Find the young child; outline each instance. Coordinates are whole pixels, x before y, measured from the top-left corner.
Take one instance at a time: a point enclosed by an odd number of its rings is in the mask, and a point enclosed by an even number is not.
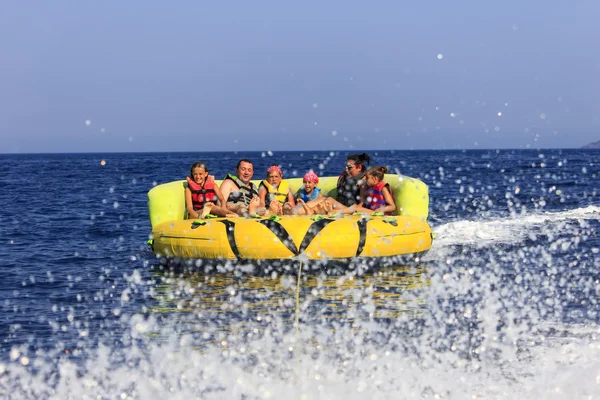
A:
[[[383,180],[388,168],[381,166],[375,166],[368,169],[365,174],[364,179],[367,186],[361,189],[361,202],[357,205],[350,206],[334,212],[331,214],[351,214],[355,212],[360,212],[370,214],[377,212],[383,212],[386,216],[397,210],[391,191],[390,186]]]
[[[208,175],[208,168],[205,162],[195,162],[190,169],[190,175],[186,179],[188,184],[185,190],[186,208],[188,212],[188,218],[205,218],[209,213],[220,217],[237,217],[237,214],[229,211],[226,206],[225,202],[218,185],[214,181],[213,177]],[[216,199],[221,206],[214,203]]]
[[[312,170],[305,174],[303,178],[303,182],[304,186],[298,190],[295,196],[296,200],[300,199],[305,202],[311,201],[323,196],[321,189],[317,187],[319,180],[318,175]]]
[[[324,198],[320,188],[317,187],[319,179],[316,173],[312,170],[305,174],[303,179],[304,187],[299,189],[296,193],[295,197],[297,204],[292,210],[284,210],[285,214],[301,215],[328,214],[332,209],[332,205],[329,199]]]
[[[271,203],[275,201],[281,204],[281,210],[278,209],[280,216],[284,209],[291,210],[295,205],[294,197],[289,186],[288,182],[282,179],[282,171],[277,165],[273,165],[267,169],[267,179],[262,181],[259,186],[258,195],[261,207],[265,207],[266,209],[279,208],[275,206],[271,207]]]

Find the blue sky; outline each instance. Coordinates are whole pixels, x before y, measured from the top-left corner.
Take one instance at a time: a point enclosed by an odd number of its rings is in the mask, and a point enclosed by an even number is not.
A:
[[[545,1],[300,1],[213,2],[193,1],[58,1],[0,2],[0,152],[172,151],[334,149],[414,149],[579,147],[600,138],[600,54],[598,50],[600,1],[549,2]]]

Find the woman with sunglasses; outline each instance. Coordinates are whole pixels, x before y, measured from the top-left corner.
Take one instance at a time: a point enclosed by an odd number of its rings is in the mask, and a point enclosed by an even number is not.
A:
[[[360,154],[355,154],[348,156],[346,163],[345,171],[339,176],[337,184],[337,201],[347,207],[360,203],[360,195],[361,187],[364,183],[363,178],[367,168],[365,164],[369,164],[371,160],[370,156],[365,153]]]

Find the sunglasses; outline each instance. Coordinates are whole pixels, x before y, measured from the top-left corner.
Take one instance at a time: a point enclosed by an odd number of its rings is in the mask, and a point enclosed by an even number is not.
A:
[[[357,166],[353,164],[351,165],[346,165],[346,170],[350,170],[354,168],[355,167]]]

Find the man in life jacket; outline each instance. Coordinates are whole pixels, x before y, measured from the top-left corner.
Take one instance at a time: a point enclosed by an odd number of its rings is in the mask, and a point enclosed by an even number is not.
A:
[[[248,214],[248,208],[252,199],[258,196],[258,192],[256,187],[251,181],[254,172],[252,162],[247,159],[243,159],[238,162],[235,175],[229,174],[224,178],[220,189],[226,201],[227,206],[229,210],[243,216]]]

